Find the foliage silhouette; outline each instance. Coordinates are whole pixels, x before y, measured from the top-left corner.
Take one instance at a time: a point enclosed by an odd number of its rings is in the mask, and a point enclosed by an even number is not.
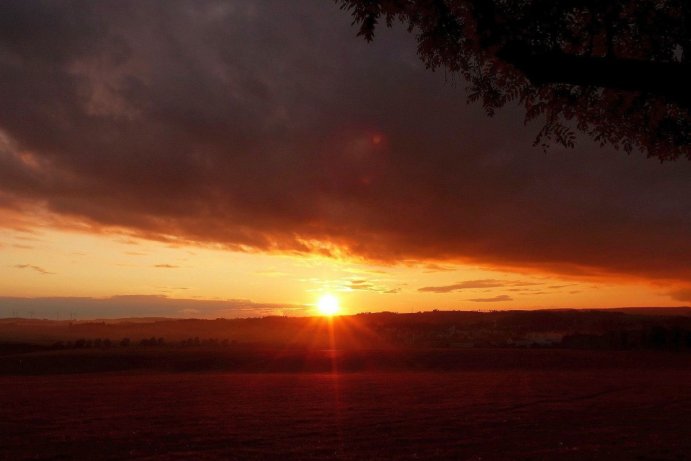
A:
[[[630,153],[635,147],[662,161],[685,157],[691,159],[691,120],[689,116],[691,71],[691,4],[682,0],[626,0],[619,2],[605,2],[594,0],[567,0],[556,2],[540,0],[336,0],[342,9],[350,11],[360,28],[358,35],[371,42],[381,20],[390,26],[397,20],[406,24],[409,31],[416,33],[419,55],[429,69],[445,68],[454,75],[459,74],[468,84],[468,100],[481,102],[488,115],[513,100],[524,106],[526,123],[541,116],[545,122],[534,143],[547,149],[553,142],[573,148],[576,138],[575,129],[587,134],[602,145],[608,144]]]

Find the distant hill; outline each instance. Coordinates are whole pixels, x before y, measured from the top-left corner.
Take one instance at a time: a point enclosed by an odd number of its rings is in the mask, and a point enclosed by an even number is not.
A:
[[[691,307],[623,307],[619,308],[608,309],[606,310],[618,311],[626,313],[639,315],[666,316],[682,316],[691,317]]]
[[[661,331],[691,332],[691,308],[635,308],[600,309],[521,310],[484,312],[470,311],[438,311],[411,313],[380,312],[337,317],[331,320],[319,317],[272,317],[241,319],[218,319],[214,320],[147,318],[83,321],[66,321],[27,319],[0,319],[0,344],[30,344],[48,347],[112,347],[121,343],[133,346],[222,344],[298,348],[330,348],[353,349],[395,347],[440,347],[444,348],[544,346],[563,344],[564,337],[576,342],[568,343],[580,347],[596,344],[600,347],[629,347],[639,343],[643,345],[653,342],[653,330],[659,337]],[[680,344],[687,340],[681,332],[676,342]]]

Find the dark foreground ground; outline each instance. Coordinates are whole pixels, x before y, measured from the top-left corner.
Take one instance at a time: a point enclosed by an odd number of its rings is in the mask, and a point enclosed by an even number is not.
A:
[[[494,366],[462,368],[461,364],[449,370],[264,373],[257,372],[132,370],[115,372],[0,376],[0,460],[134,459],[139,460],[397,460],[659,460],[687,460],[691,451],[691,373],[688,356],[653,355],[630,351],[616,356],[591,352],[594,366],[583,364],[587,355],[579,355],[579,362],[554,350],[549,367],[522,367],[514,354],[498,360],[502,353],[494,350]],[[523,359],[538,351],[524,351]]]

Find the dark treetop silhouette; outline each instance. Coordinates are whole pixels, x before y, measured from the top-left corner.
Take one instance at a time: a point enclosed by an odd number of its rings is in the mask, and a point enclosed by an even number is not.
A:
[[[681,0],[636,0],[612,2],[593,0],[546,1],[542,0],[337,0],[342,9],[350,11],[360,28],[359,34],[370,42],[381,19],[389,26],[396,20],[406,23],[409,31],[417,33],[418,52],[427,67],[433,70],[442,67],[455,74],[460,74],[468,83],[468,101],[481,101],[489,116],[509,101],[519,101],[526,109],[525,122],[543,116],[544,124],[534,143],[546,149],[552,141],[571,148],[575,141],[574,127],[588,134],[602,145],[609,144],[630,152],[636,147],[661,160],[691,157],[691,121],[689,116],[691,71],[689,56],[691,52],[691,3]]]

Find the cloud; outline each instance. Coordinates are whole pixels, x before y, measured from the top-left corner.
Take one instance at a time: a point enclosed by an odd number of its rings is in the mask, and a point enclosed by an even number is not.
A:
[[[491,280],[481,280],[467,281],[445,286],[431,286],[419,288],[418,291],[422,292],[445,293],[461,290],[468,289],[502,287],[503,283],[496,280]]]
[[[179,268],[180,266],[169,264],[157,264],[153,266],[156,268],[164,268],[168,269],[173,268]]]
[[[445,272],[449,272],[457,270],[454,267],[450,266],[446,266],[439,264],[433,263],[429,263],[425,265],[425,273]]]
[[[265,270],[255,271],[255,274],[264,276],[269,277],[285,277],[289,276],[289,274],[285,272],[273,269],[269,269]]]
[[[270,315],[282,315],[286,312],[296,315],[308,315],[311,308],[307,306],[288,304],[257,303],[250,300],[239,299],[217,300],[180,299],[157,295],[125,295],[105,298],[73,297],[52,297],[28,298],[0,297],[0,317],[19,316],[28,316],[48,318],[74,318],[81,319],[143,317],[184,317],[215,318],[222,317],[231,318],[258,317]]]
[[[39,266],[28,264],[18,264],[13,267],[20,269],[27,269],[32,270],[39,273],[43,275],[51,275],[55,273],[48,271],[45,269]]]
[[[691,302],[691,287],[684,287],[686,288],[682,288],[672,291],[669,295],[675,300],[683,302]]]
[[[510,296],[506,295],[499,295],[499,296],[488,298],[479,298],[469,299],[469,301],[476,302],[502,302],[513,301],[513,300]]]
[[[356,256],[387,263],[413,260],[442,264],[460,262],[500,268],[548,271],[589,277],[612,274],[691,281],[691,162],[664,163],[602,149],[583,139],[572,152],[556,148],[547,154],[532,147],[535,126],[524,127],[522,112],[508,107],[489,120],[478,105],[465,106],[463,85],[447,85],[441,75],[426,71],[415,54],[414,38],[401,28],[382,30],[371,45],[355,35],[349,15],[331,2],[219,1],[46,2],[38,9],[31,1],[4,1],[0,24],[0,179],[1,225],[30,229],[32,216],[52,216],[56,226],[88,225],[93,231],[119,230],[132,236],[176,242],[215,243],[234,250],[305,252]]]
[[[354,279],[349,282],[351,286],[369,286],[370,284],[367,280],[361,279]]]
[[[363,279],[354,279],[350,280],[346,280],[342,282],[340,288],[342,289],[356,291],[366,291],[385,294],[393,294],[398,293],[402,290],[399,288],[391,288],[377,281],[371,281]]]
[[[512,281],[493,279],[482,279],[480,280],[469,280],[450,285],[440,286],[433,286],[423,287],[418,289],[419,292],[446,293],[463,290],[472,289],[480,289],[506,287],[513,287],[536,286],[540,283],[520,281]]]

